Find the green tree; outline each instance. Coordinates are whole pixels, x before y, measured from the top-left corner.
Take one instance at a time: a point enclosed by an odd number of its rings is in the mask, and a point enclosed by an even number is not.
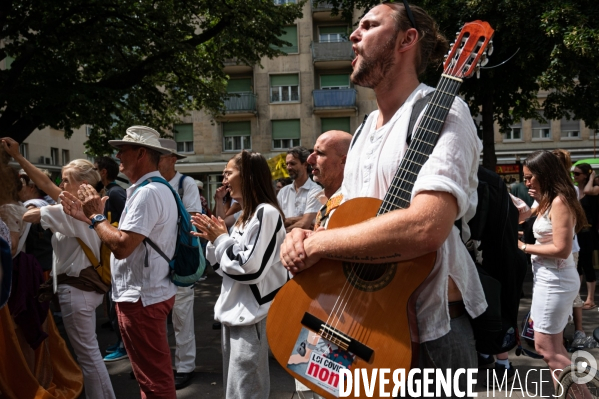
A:
[[[558,119],[564,117],[584,120],[586,125],[595,129],[599,128],[599,55],[597,51],[599,44],[599,8],[594,0],[569,0],[565,1],[553,1],[550,8],[542,15],[542,27],[548,36],[554,38],[556,43],[551,52],[551,63],[540,79],[542,87],[546,89],[554,89],[548,96],[545,102],[545,113],[549,118]]]
[[[126,127],[135,124],[146,124],[165,132],[183,115],[194,109],[204,109],[216,113],[222,110],[227,77],[223,71],[224,60],[233,59],[249,65],[259,64],[261,57],[273,57],[284,54],[274,47],[289,44],[279,39],[284,27],[300,17],[302,4],[276,6],[272,0],[201,0],[191,1],[169,0],[158,1],[142,0],[5,0],[0,3],[0,60],[4,59],[11,65],[0,73],[0,136],[9,136],[21,142],[35,129],[47,126],[64,131],[69,138],[75,128],[87,123],[94,127],[88,146],[89,153],[97,155],[112,151],[107,145],[107,139],[123,136]]]
[[[538,106],[537,93],[540,88],[539,79],[550,65],[553,50],[559,38],[547,35],[542,26],[543,14],[549,9],[545,0],[414,0],[409,3],[423,7],[438,23],[441,30],[451,42],[455,37],[454,33],[460,30],[465,23],[475,20],[485,20],[495,29],[494,44],[494,51],[486,68],[481,70],[480,79],[472,78],[465,81],[460,90],[468,104],[474,117],[481,115],[482,119],[479,127],[482,131],[483,151],[483,165],[491,170],[495,169],[496,161],[493,123],[497,122],[502,132],[509,131],[510,125],[522,118],[536,118]],[[379,3],[371,0],[330,0],[341,10],[350,10],[354,7],[369,8]],[[422,79],[434,88],[441,72],[438,66],[432,66]],[[341,11],[345,16],[350,15],[345,11]]]

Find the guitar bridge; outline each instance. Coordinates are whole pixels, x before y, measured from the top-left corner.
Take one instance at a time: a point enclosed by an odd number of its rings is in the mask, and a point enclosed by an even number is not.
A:
[[[345,334],[316,317],[306,312],[302,319],[301,324],[313,331],[318,333],[321,337],[336,345],[342,349],[350,352],[369,363],[374,352],[371,348]]]

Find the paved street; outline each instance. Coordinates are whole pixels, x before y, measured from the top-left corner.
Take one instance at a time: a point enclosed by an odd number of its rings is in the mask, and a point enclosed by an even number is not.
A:
[[[222,385],[222,366],[220,340],[220,330],[213,330],[213,307],[220,289],[220,277],[211,273],[208,279],[196,285],[194,310],[196,330],[197,354],[195,377],[190,386],[177,392],[177,398],[221,398],[223,394]],[[511,397],[518,398],[536,395],[549,396],[553,394],[553,389],[549,381],[542,384],[542,393],[539,387],[538,369],[547,368],[543,361],[523,356],[517,357],[512,351],[510,359],[521,377],[522,384],[527,386],[528,392],[524,389],[524,395],[518,389],[519,384],[516,384]],[[122,399],[135,399],[140,397],[138,385],[135,380],[130,379],[131,366],[127,359],[107,364],[117,398]],[[284,399],[299,398],[294,392],[294,380],[271,358],[270,366],[271,384],[271,399],[286,398]],[[107,320],[103,309],[98,309],[98,339],[102,350],[113,343],[114,337],[113,333],[99,326]],[[521,300],[520,313],[520,320],[524,317],[530,306],[532,283],[532,277],[529,272],[525,284],[525,297]],[[587,333],[592,332],[594,328],[599,326],[599,311],[595,310],[584,311],[584,326]],[[478,385],[479,397],[493,397],[492,390],[487,393],[486,386]],[[169,341],[174,354],[174,335],[169,324]],[[495,397],[506,397],[505,391],[495,393]],[[573,326],[569,324],[566,334],[573,334]],[[599,349],[594,349],[590,351],[599,359]],[[546,370],[543,379],[549,379]],[[528,380],[527,384],[525,378],[530,369]],[[596,302],[599,302],[599,295],[596,295]],[[485,376],[479,376],[479,380]]]

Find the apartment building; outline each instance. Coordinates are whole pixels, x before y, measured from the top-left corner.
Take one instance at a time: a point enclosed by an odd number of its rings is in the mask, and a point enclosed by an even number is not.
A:
[[[351,62],[354,56],[349,39],[352,26],[338,16],[331,16],[331,6],[325,3],[315,4],[307,1],[303,9],[303,18],[297,20],[295,24],[286,27],[282,38],[292,44],[281,48],[287,55],[272,59],[264,58],[260,61],[263,67],[242,65],[233,59],[225,62],[225,72],[229,75],[228,92],[230,96],[225,101],[226,111],[224,115],[214,119],[204,111],[194,111],[174,127],[173,135],[178,144],[178,150],[189,156],[176,165],[178,170],[205,182],[205,196],[210,199],[221,178],[221,173],[227,161],[236,153],[243,149],[257,151],[270,158],[298,145],[312,148],[318,136],[325,131],[337,129],[353,133],[361,123],[365,115],[377,108],[373,90],[352,86],[349,77],[352,71]],[[280,5],[290,0],[273,0]],[[355,13],[355,21],[361,14]]]
[[[495,152],[499,164],[507,165],[514,164],[517,160],[524,159],[529,154],[537,150],[550,150],[561,148],[570,151],[573,161],[596,157],[596,149],[599,150],[599,132],[593,129],[588,128],[583,121],[574,119],[569,120],[565,117],[560,120],[548,120],[544,122],[540,120],[522,120],[512,125],[510,131],[502,134],[496,125],[495,134]],[[543,116],[542,105],[549,92],[545,91],[539,91],[538,98],[541,108],[539,112]]]

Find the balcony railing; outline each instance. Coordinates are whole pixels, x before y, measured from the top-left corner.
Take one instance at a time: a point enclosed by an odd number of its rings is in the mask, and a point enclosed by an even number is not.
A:
[[[225,98],[224,102],[226,110],[226,112],[256,112],[256,95],[253,93],[234,93],[237,95]]]
[[[352,43],[348,41],[349,42],[338,42],[316,43],[312,43],[312,53],[314,62],[333,61],[352,61],[355,55],[352,49]]]
[[[314,108],[333,108],[356,107],[356,90],[349,88],[347,89],[321,90],[313,90]]]
[[[331,11],[333,7],[332,3],[331,3],[327,1],[323,1],[313,0],[311,4],[312,6],[312,12],[314,12]]]

